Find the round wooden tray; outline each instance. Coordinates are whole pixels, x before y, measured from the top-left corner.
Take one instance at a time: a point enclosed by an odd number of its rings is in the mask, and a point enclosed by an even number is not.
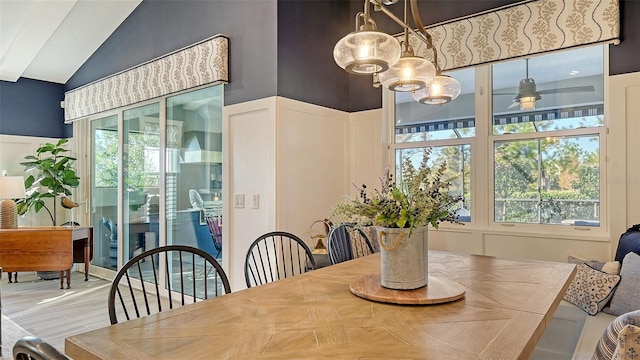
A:
[[[457,300],[463,298],[465,293],[465,288],[458,284],[447,279],[435,276],[428,276],[428,285],[414,290],[395,290],[382,287],[380,283],[380,274],[372,274],[360,278],[350,284],[350,290],[356,296],[370,300],[381,302],[399,304],[405,304],[424,305],[445,303]]]

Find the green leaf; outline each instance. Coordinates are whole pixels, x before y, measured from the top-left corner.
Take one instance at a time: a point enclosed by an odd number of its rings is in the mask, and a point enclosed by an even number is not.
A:
[[[17,211],[19,215],[23,215],[27,212],[28,208],[28,204],[23,202],[19,202],[18,204],[17,202]]]
[[[42,146],[37,149],[37,153],[51,152],[52,151],[55,149],[55,145],[54,145],[50,143],[46,143],[46,144]]]
[[[60,139],[56,145],[56,147],[59,147],[69,142],[69,139],[65,138],[61,138],[63,139]]]
[[[33,175],[31,175],[25,179],[25,183],[24,184],[26,189],[31,188],[31,187],[35,181],[35,179]]]

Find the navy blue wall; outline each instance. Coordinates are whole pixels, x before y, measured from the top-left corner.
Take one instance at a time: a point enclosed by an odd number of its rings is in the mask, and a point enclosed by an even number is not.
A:
[[[280,96],[345,111],[350,111],[349,86],[349,78],[346,72],[337,65],[333,58],[333,49],[337,41],[348,32],[347,22],[343,21],[349,13],[349,2],[345,1],[308,0],[304,1],[296,0],[278,0],[278,41],[277,45],[278,67],[278,80],[277,92]]]
[[[59,103],[64,99],[64,86],[60,84],[23,78],[20,78],[16,83],[0,81],[0,134],[58,138],[68,137],[72,136],[72,125],[63,125],[64,119],[64,113]]]
[[[610,45],[609,68],[610,75],[614,75],[627,73],[640,72],[640,1],[636,0],[620,0],[621,18],[621,43],[618,45]]]

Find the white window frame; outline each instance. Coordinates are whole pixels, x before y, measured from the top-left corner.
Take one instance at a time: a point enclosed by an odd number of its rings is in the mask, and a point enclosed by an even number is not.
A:
[[[484,233],[505,234],[521,234],[573,238],[577,236],[589,238],[595,241],[607,241],[610,224],[608,219],[609,209],[607,181],[608,176],[607,161],[607,138],[611,121],[609,105],[609,47],[602,44],[603,50],[604,111],[604,126],[597,128],[575,129],[544,132],[548,136],[575,136],[598,133],[600,150],[600,227],[553,224],[509,223],[495,222],[494,210],[495,197],[494,184],[494,145],[496,141],[523,139],[533,139],[532,134],[492,135],[492,74],[491,65],[483,65],[475,67],[475,137],[456,139],[449,139],[420,142],[395,143],[395,97],[393,91],[383,88],[383,107],[385,111],[388,137],[389,167],[396,169],[395,154],[397,149],[444,146],[449,145],[471,144],[471,221],[463,225],[444,222],[440,223],[440,229],[447,231],[479,231]]]

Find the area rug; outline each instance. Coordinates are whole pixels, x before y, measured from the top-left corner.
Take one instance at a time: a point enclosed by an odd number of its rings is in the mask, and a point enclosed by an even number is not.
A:
[[[12,349],[17,340],[23,337],[23,336],[32,335],[7,317],[3,315],[1,316],[2,336],[1,343],[2,347],[2,351],[0,359],[5,360],[9,360],[13,359],[12,354]]]

